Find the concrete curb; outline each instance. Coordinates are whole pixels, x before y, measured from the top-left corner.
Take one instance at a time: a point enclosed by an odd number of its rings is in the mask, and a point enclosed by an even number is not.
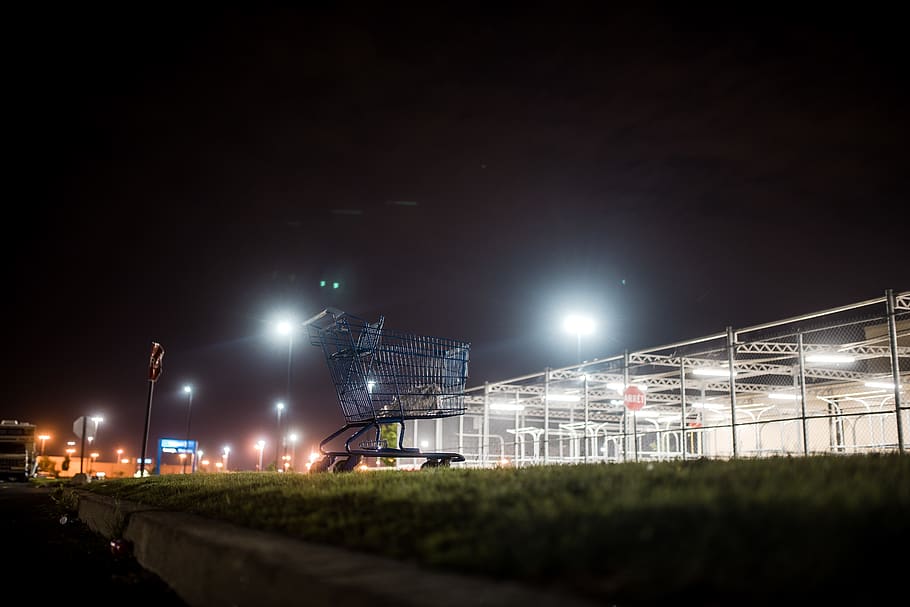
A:
[[[109,539],[120,537],[131,542],[134,556],[141,566],[159,576],[185,601],[193,607],[254,607],[355,604],[393,604],[411,606],[457,607],[476,606],[592,607],[595,603],[557,593],[550,593],[509,582],[497,582],[462,575],[423,570],[414,564],[281,537],[179,512],[170,512],[103,497],[87,492],[79,492],[78,516],[94,531]]]

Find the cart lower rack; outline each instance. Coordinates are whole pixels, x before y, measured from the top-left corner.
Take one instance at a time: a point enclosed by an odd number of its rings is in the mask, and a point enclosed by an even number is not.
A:
[[[421,452],[418,448],[404,448],[405,421],[456,416],[465,413],[465,384],[468,374],[469,342],[397,332],[384,328],[384,317],[372,323],[330,307],[305,322],[312,344],[323,350],[346,424],[319,444],[323,458],[312,464],[310,470],[315,472],[353,470],[366,457],[389,458],[426,458],[422,468],[443,466],[466,460],[462,454],[448,452]],[[383,427],[391,424],[398,425],[396,444],[390,445],[383,437]],[[328,451],[325,445],[346,433],[351,433],[344,442],[344,451]],[[371,431],[375,432],[374,439],[351,444]]]

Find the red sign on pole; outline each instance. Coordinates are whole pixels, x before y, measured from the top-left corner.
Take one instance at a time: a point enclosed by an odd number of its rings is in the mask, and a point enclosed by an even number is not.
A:
[[[160,343],[152,342],[149,366],[149,381],[155,382],[158,378],[162,369],[162,361],[164,350]]]
[[[623,395],[626,408],[632,411],[637,411],[642,409],[645,404],[645,393],[637,387],[633,385],[630,385],[625,388]]]

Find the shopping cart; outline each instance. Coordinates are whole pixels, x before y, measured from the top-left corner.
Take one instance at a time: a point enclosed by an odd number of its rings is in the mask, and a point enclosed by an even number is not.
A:
[[[421,468],[443,467],[466,460],[462,454],[449,452],[422,452],[417,448],[404,448],[405,420],[435,419],[460,415],[465,412],[464,388],[468,372],[469,342],[395,332],[384,328],[384,317],[372,323],[332,308],[328,308],[305,322],[312,345],[322,347],[346,424],[320,443],[322,458],[311,465],[310,472],[353,470],[365,457],[426,459]],[[382,438],[382,425],[398,424],[397,447]],[[344,451],[326,451],[326,445],[340,436],[353,432],[344,442]],[[355,441],[371,431],[375,430],[375,438],[352,446]]]

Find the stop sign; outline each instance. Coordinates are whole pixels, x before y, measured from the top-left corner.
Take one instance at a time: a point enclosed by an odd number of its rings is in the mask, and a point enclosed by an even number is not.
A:
[[[645,395],[643,391],[634,385],[628,385],[623,392],[625,406],[630,410],[635,411],[641,410],[645,404]]]

